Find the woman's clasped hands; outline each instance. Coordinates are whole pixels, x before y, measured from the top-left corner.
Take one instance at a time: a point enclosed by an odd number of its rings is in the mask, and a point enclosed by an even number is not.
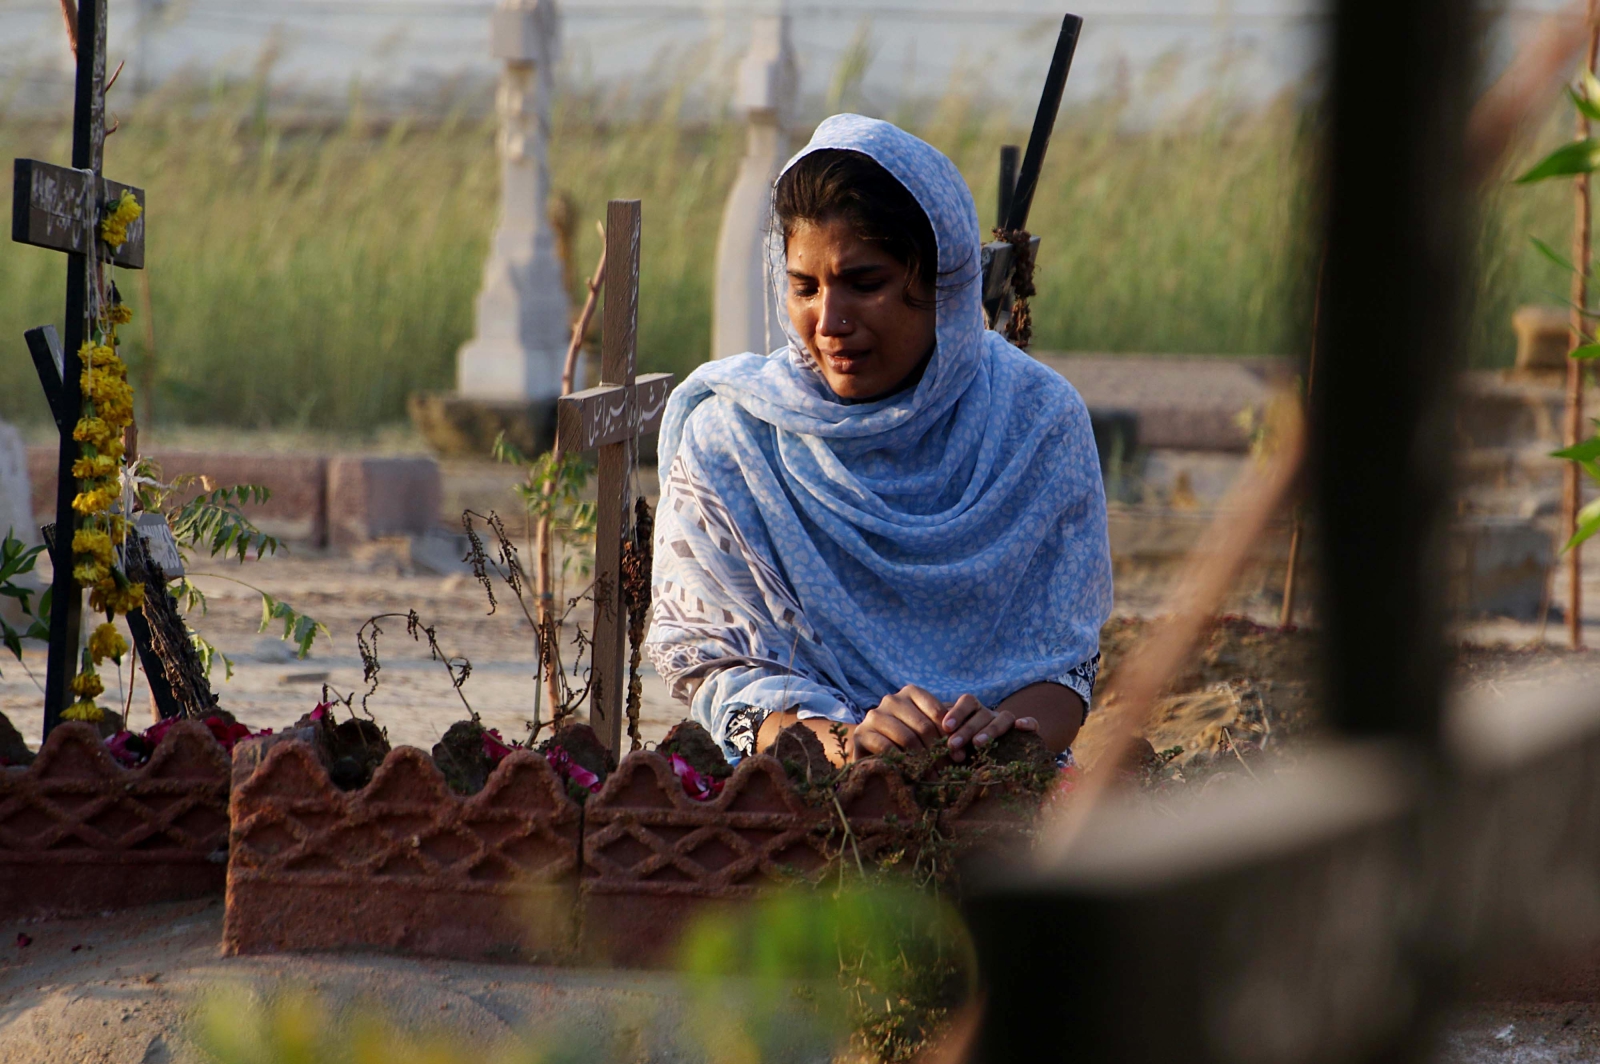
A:
[[[852,758],[857,760],[896,749],[908,751],[930,749],[942,739],[948,739],[950,758],[961,763],[972,750],[983,747],[1013,728],[1022,731],[1038,731],[1037,721],[1031,717],[1016,717],[1011,711],[986,707],[972,694],[963,694],[952,703],[944,703],[929,692],[914,685],[907,685],[898,692],[885,697],[854,729],[851,747]]]

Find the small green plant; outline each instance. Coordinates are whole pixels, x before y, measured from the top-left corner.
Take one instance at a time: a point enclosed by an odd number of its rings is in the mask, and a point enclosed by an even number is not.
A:
[[[530,459],[501,433],[495,440],[492,454],[496,461],[517,466],[525,471],[525,481],[514,488],[533,525],[547,520],[552,533],[569,549],[580,548],[576,558],[564,552],[561,563],[562,575],[566,575],[575,559],[580,575],[587,575],[592,567],[592,557],[587,549],[593,542],[597,516],[595,503],[582,497],[594,473],[594,466],[579,454],[561,454],[552,450]]]
[[[1516,179],[1516,184],[1529,185],[1549,180],[1591,174],[1600,168],[1600,141],[1592,136],[1562,144]],[[1576,463],[1592,481],[1600,485],[1600,431],[1590,438],[1553,452],[1551,456]],[[1568,97],[1578,113],[1588,121],[1600,121],[1600,82],[1591,71],[1583,71],[1580,89],[1568,86]],[[1600,308],[1572,304],[1584,326],[1569,357],[1580,362],[1591,362],[1600,357],[1600,343],[1596,343],[1593,324],[1600,315]],[[1568,551],[1600,532],[1600,498],[1577,510],[1575,529],[1562,550]],[[1592,276],[1593,262],[1572,263],[1549,245],[1535,237],[1531,242],[1540,255],[1569,274],[1580,274],[1585,280]]]
[[[806,887],[771,894],[737,910],[707,916],[690,929],[679,960],[690,990],[697,1030],[711,1060],[719,1062],[776,1060],[815,1055],[815,1046],[849,1044],[872,1059],[888,1062],[910,1061],[927,1047],[956,1008],[972,995],[975,965],[968,933],[951,903],[938,896],[890,879],[827,891]]]
[[[0,597],[9,598],[17,602],[21,612],[28,622],[27,627],[19,631],[0,616],[0,641],[21,663],[22,659],[22,639],[48,640],[51,590],[46,587],[35,604],[31,600],[35,589],[18,584],[17,579],[34,571],[37,556],[43,551],[43,546],[27,547],[9,529],[0,545]]]

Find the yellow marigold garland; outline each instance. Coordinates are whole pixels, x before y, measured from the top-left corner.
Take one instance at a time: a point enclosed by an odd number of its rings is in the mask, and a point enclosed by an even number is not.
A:
[[[116,326],[130,322],[133,314],[114,297],[109,306],[103,306],[95,335],[83,343],[78,352],[83,369],[78,382],[83,399],[82,415],[74,429],[72,438],[82,446],[70,472],[80,483],[72,505],[80,520],[72,538],[74,580],[89,591],[90,609],[109,616],[91,635],[79,673],[71,685],[79,700],[62,713],[64,719],[97,722],[104,714],[93,700],[105,690],[94,666],[108,658],[119,661],[129,648],[111,620],[143,605],[144,586],[131,582],[117,567],[115,548],[123,543],[127,528],[126,515],[111,512],[120,500],[124,431],[133,423],[133,396],[125,365],[117,353]],[[126,243],[128,227],[142,215],[142,207],[127,189],[109,208],[98,229],[102,240],[114,251]]]
[[[128,644],[112,623],[106,622],[98,626],[91,635],[89,643],[90,656],[95,663],[109,658],[120,663],[122,656],[128,652]]]
[[[112,205],[110,211],[100,224],[100,234],[105,243],[114,250],[118,249],[127,241],[127,229],[142,213],[142,207],[137,201],[130,190],[124,189],[118,200]]]

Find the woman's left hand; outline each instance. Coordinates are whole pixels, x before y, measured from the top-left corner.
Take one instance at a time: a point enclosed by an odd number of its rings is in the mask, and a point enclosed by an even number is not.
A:
[[[949,708],[940,721],[941,730],[949,737],[950,757],[958,763],[965,760],[969,749],[981,748],[1013,728],[1022,731],[1038,731],[1037,721],[1031,717],[1016,717],[1007,709],[991,710],[972,695],[966,694],[957,699]]]

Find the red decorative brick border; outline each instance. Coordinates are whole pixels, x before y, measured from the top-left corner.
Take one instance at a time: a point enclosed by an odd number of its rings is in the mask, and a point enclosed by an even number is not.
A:
[[[715,799],[699,803],[686,795],[667,758],[653,752],[631,753],[583,808],[573,801],[542,756],[517,750],[495,769],[483,791],[468,798],[452,793],[428,756],[410,747],[393,750],[365,789],[344,794],[333,786],[309,745],[279,740],[250,772],[255,754],[243,743],[232,800],[233,828],[223,949],[229,953],[373,948],[466,959],[582,959],[636,967],[664,963],[692,917],[708,906],[738,903],[773,885],[822,881],[843,860],[868,862],[895,846],[924,814],[896,767],[872,760],[853,766],[841,786],[808,796],[789,781],[780,762],[767,755],[743,759]],[[962,848],[1019,832],[1025,814],[981,784],[968,784],[940,818],[939,828]]]
[[[64,723],[52,731],[33,764],[26,768],[0,768],[0,914],[11,916],[70,915],[201,896],[223,891],[227,858],[229,758],[203,724],[186,721],[173,725],[147,764],[130,770],[114,762],[94,728],[84,723]]]
[[[223,947],[229,953],[377,948],[457,958],[552,959],[570,954],[574,945],[580,811],[542,756],[521,750],[504,759],[481,792],[468,798],[453,794],[427,754],[407,746],[391,751],[366,788],[347,794],[336,789],[308,744],[292,741],[275,743],[249,778],[238,782],[232,796],[233,827]]]

